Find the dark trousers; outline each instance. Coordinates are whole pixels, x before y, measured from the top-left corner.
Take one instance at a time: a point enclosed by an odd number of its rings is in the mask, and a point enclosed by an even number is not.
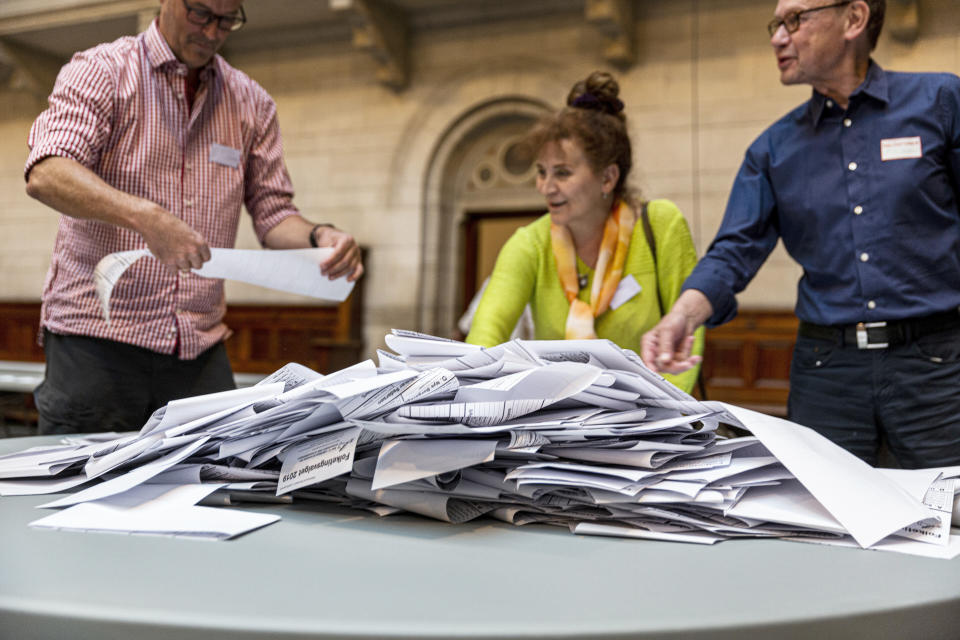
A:
[[[220,343],[209,349],[193,360],[180,360],[174,355],[161,354],[135,346],[98,338],[55,334],[44,330],[44,347],[46,358],[45,379],[34,392],[39,415],[39,434],[138,430],[156,409],[175,399],[236,388],[224,345]]]
[[[884,349],[858,349],[855,344],[842,345],[830,340],[798,336],[791,365],[788,413],[790,420],[812,428],[872,465],[876,465],[880,442],[885,442],[890,452],[904,468],[920,468],[960,464],[960,329],[951,329],[924,335]]]

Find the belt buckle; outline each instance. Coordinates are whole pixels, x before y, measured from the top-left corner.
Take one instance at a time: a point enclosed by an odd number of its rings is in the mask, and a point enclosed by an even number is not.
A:
[[[872,328],[887,327],[887,321],[880,322],[871,322],[867,323],[861,322],[857,323],[856,328],[857,345],[858,349],[883,349],[889,346],[888,342],[869,343],[868,330]]]

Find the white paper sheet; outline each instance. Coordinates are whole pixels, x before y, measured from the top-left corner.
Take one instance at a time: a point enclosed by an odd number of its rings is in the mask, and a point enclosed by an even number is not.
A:
[[[564,362],[548,364],[544,366],[473,385],[459,387],[453,402],[401,406],[398,412],[400,416],[417,420],[437,420],[458,421],[471,426],[480,426],[498,424],[535,411],[581,392],[596,381],[602,373],[597,367],[579,363]]]
[[[51,508],[68,506],[84,502],[98,500],[125,492],[159,474],[188,457],[204,445],[209,438],[204,436],[193,443],[172,452],[152,462],[136,468],[124,474],[88,488],[74,494],[70,494],[52,502],[39,505],[38,508]]]
[[[732,507],[725,511],[724,515],[758,521],[778,523],[842,534],[847,532],[841,523],[797,480],[789,480],[777,486],[752,488]]]
[[[82,474],[78,474],[62,478],[24,479],[0,480],[0,496],[44,495],[54,493],[59,493],[76,487],[91,480]]]
[[[938,478],[929,484],[923,495],[922,501],[933,521],[923,525],[912,525],[898,531],[894,535],[920,541],[943,545],[949,545],[956,478]],[[926,479],[935,471],[939,477],[939,471],[933,468],[924,470],[882,470],[900,484],[911,488],[917,484],[910,476],[918,476],[922,479]]]
[[[278,521],[281,517],[270,514],[245,512],[237,510],[195,506],[196,502],[221,486],[215,484],[178,486],[153,484],[139,486],[123,494],[96,501],[79,504],[29,523],[32,527],[80,531],[119,532],[147,534],[162,534],[205,539],[227,539]]]
[[[371,488],[375,490],[453,470],[459,469],[492,460],[496,449],[497,440],[435,439],[433,440],[391,440],[384,443],[381,447]]]
[[[395,330],[385,336],[385,342],[392,349],[398,353],[417,358],[426,356],[431,357],[439,357],[443,359],[465,355],[483,349],[480,346],[436,337],[409,331]]]
[[[95,288],[102,307],[105,322],[109,327],[111,323],[109,302],[112,291],[116,283],[127,269],[138,260],[150,253],[148,249],[140,249],[113,253],[106,256],[97,263],[94,270],[94,280]]]
[[[250,250],[211,248],[211,259],[200,268],[192,270],[194,274],[211,278],[223,278],[320,299],[340,302],[346,299],[355,284],[342,277],[332,280],[321,274],[318,265],[334,252],[331,248],[294,249],[288,250]],[[95,287],[102,306],[105,321],[109,325],[111,321],[109,302],[112,291],[116,283],[127,269],[139,259],[150,254],[148,248],[109,254],[100,260],[94,270]]]
[[[885,475],[811,429],[777,418],[731,405],[723,404],[724,408],[761,441],[766,447],[804,486],[828,512],[840,522],[861,546],[868,547],[898,530],[928,518],[927,509]]]
[[[140,436],[145,435],[154,431],[164,431],[209,417],[208,423],[253,404],[276,396],[283,392],[285,386],[279,381],[266,383],[262,382],[253,386],[173,400],[156,412],[141,429]]]
[[[894,536],[880,541],[871,546],[868,550],[883,551],[889,551],[931,558],[951,560],[960,556],[960,535],[951,535],[946,545],[930,544]],[[848,537],[836,539],[802,538],[788,538],[782,538],[787,540],[832,546],[859,548],[858,542]]]
[[[388,489],[372,490],[369,481],[351,477],[347,485],[346,493],[357,498],[378,502],[390,506],[451,523],[462,523],[473,519],[493,509],[495,505],[443,495],[438,493],[417,491],[407,491]]]
[[[276,495],[282,495],[294,490],[315,484],[345,473],[349,473],[352,468],[357,441],[361,431],[360,427],[353,427],[307,440],[283,452],[281,472]]]
[[[575,534],[634,538],[702,544],[713,544],[726,538],[703,531],[674,532],[651,531],[644,529],[622,525],[617,525],[589,522],[580,522],[572,529]]]

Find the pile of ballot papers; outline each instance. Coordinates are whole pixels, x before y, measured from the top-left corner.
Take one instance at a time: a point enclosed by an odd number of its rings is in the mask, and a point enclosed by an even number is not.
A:
[[[874,469],[804,426],[730,405],[696,400],[645,367],[638,356],[607,341],[514,341],[488,348],[396,329],[385,341],[394,353],[378,351],[378,365],[369,360],[325,376],[297,364],[289,364],[252,387],[175,401],[155,413],[139,432],[80,438],[0,457],[0,495],[70,493],[40,506],[60,509],[32,523],[35,527],[146,532],[228,538],[274,522],[281,516],[261,510],[221,508],[238,503],[320,501],[386,514],[407,511],[456,524],[486,516],[518,525],[537,523],[567,527],[575,533],[657,539],[709,544],[732,538],[776,538],[856,546],[948,558],[960,554],[960,536],[953,534],[960,468],[910,470]]]

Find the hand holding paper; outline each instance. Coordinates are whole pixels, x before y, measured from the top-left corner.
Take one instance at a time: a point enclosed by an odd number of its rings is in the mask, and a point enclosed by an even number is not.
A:
[[[345,300],[355,285],[344,277],[331,280],[321,274],[318,265],[333,253],[333,249],[325,248],[282,250],[245,250],[214,248],[211,252],[211,259],[198,269],[193,269],[193,273],[205,277],[235,280],[282,291],[338,302]],[[95,269],[95,284],[107,324],[110,324],[109,302],[113,287],[127,269],[140,258],[149,254],[147,248],[110,254],[100,260]]]

